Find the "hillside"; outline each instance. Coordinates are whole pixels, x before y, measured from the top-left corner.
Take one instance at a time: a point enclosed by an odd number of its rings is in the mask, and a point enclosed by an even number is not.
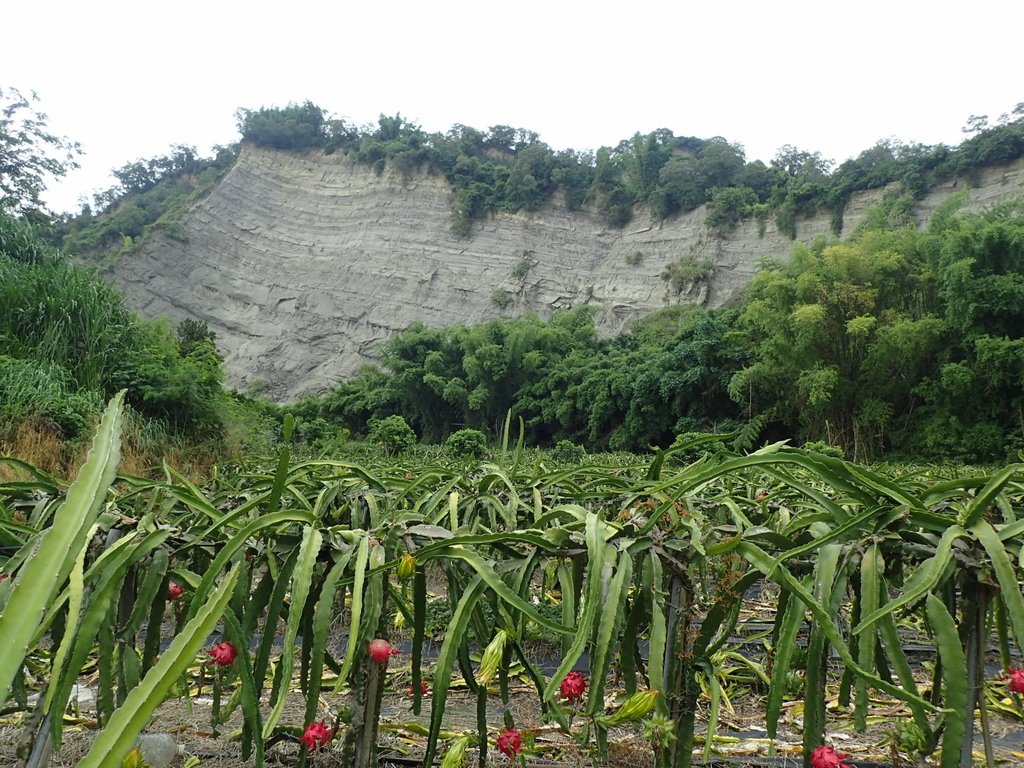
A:
[[[726,234],[714,234],[705,226],[706,206],[656,222],[642,213],[623,230],[612,229],[595,214],[571,212],[557,200],[534,213],[499,214],[473,225],[469,238],[453,236],[450,187],[442,175],[417,172],[403,176],[387,165],[380,174],[342,154],[297,154],[244,145],[234,166],[212,191],[185,214],[181,231],[155,230],[142,247],[116,264],[113,275],[131,305],[146,314],[205,320],[217,335],[232,385],[284,400],[324,390],[372,360],[381,340],[417,321],[437,327],[533,312],[545,317],[555,310],[588,303],[598,307],[597,322],[603,333],[618,333],[640,315],[673,303],[699,303],[712,308],[728,302],[749,282],[761,258],[787,258],[793,242],[770,221],[745,220]],[[1024,192],[1024,160],[980,170],[970,180],[936,184],[919,203],[915,215],[924,224],[939,202],[966,188],[969,211]],[[855,193],[846,207],[842,231],[852,232],[882,197],[884,189]],[[807,242],[832,231],[828,214],[798,221],[797,238]],[[688,278],[673,284],[661,278],[667,266],[680,262]]]

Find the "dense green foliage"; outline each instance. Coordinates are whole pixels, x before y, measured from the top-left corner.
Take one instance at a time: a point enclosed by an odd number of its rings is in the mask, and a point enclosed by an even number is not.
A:
[[[510,409],[525,420],[527,441],[538,445],[570,440],[597,448],[644,451],[652,444],[668,444],[679,431],[733,427],[740,410],[728,397],[729,378],[747,357],[745,351],[725,338],[738,319],[736,310],[705,312],[684,308],[669,310],[642,321],[633,333],[611,340],[598,339],[589,307],[554,315],[548,323],[531,316],[470,327],[433,329],[418,324],[385,343],[383,370],[370,368],[318,400],[295,405],[298,414],[315,415],[364,433],[371,418],[401,413],[426,441],[440,441],[463,425],[496,435]]]
[[[453,186],[453,231],[468,235],[474,220],[499,211],[537,210],[559,191],[571,211],[586,205],[600,212],[611,226],[622,227],[631,220],[638,206],[659,219],[709,203],[707,227],[726,231],[744,218],[774,216],[779,228],[795,237],[797,219],[824,209],[832,213],[835,233],[840,233],[844,208],[853,192],[899,183],[893,194],[908,202],[920,198],[934,182],[975,174],[986,166],[1024,156],[1024,104],[991,126],[984,119],[972,119],[969,137],[957,148],[883,141],[837,167],[819,154],[784,145],[768,167],[760,161],[747,162],[742,147],[719,137],[704,139],[674,135],[668,128],[634,136],[613,147],[601,147],[595,151],[553,150],[532,131],[500,125],[484,131],[458,124],[445,133],[427,133],[400,115],[380,117],[378,124],[359,127],[328,117],[324,110],[310,102],[238,112],[238,126],[243,139],[278,149],[344,151],[382,173],[386,163],[405,174],[423,166],[440,171]]]
[[[1001,457],[1024,446],[1021,393],[1024,388],[1024,219],[1017,203],[981,216],[938,214],[929,230],[867,230],[846,243],[796,248],[792,261],[765,269],[751,285],[741,323],[754,352],[755,362],[732,380],[731,391],[753,413],[765,413],[810,439],[823,439],[847,449],[851,456],[876,456],[889,449],[934,457],[957,455],[976,460]]]
[[[95,195],[91,205],[85,203],[80,213],[62,220],[55,236],[65,250],[82,259],[109,262],[137,246],[151,230],[157,229],[175,239],[184,239],[186,235],[180,224],[180,215],[193,200],[207,191],[231,166],[236,158],[237,147],[219,147],[213,157],[205,158],[198,156],[195,147],[177,145],[168,155],[132,162],[112,171],[119,184]]]
[[[380,419],[371,421],[369,425],[368,441],[381,447],[387,456],[399,454],[416,444],[416,434],[401,415],[392,415]]]
[[[527,439],[542,446],[568,441],[597,449],[641,451],[671,444],[680,433],[737,431],[737,448],[771,436],[826,443],[862,460],[892,453],[989,461],[1020,449],[1024,430],[1020,211],[1012,205],[979,218],[940,211],[928,233],[912,230],[914,201],[936,180],[965,175],[1024,154],[1024,107],[993,125],[972,118],[971,135],[956,149],[881,143],[837,168],[819,154],[784,145],[770,166],[745,161],[742,149],[720,138],[698,139],[660,130],[591,153],[555,152],[530,131],[497,125],[485,132],[458,125],[446,134],[428,134],[399,115],[359,129],[309,103],[237,112],[242,139],[283,150],[343,151],[381,171],[387,164],[404,173],[423,166],[440,170],[453,185],[455,230],[467,232],[473,219],[498,211],[535,210],[559,190],[570,207],[593,206],[616,224],[626,223],[638,204],[662,217],[708,203],[707,226],[725,230],[751,214],[792,231],[799,217],[824,206],[839,214],[852,191],[894,183],[863,228],[846,241],[799,246],[786,264],[766,264],[740,306],[711,312],[675,308],[658,313],[618,339],[599,339],[588,307],[556,315],[547,323],[533,317],[439,330],[416,325],[385,344],[381,369],[369,368],[320,399],[296,404],[297,436],[316,452],[339,450],[350,433],[363,434],[401,417],[424,441],[440,442],[462,426],[495,436],[509,410],[523,418]],[[222,375],[212,339],[202,328],[183,327],[177,340],[167,326],[139,323],[110,288],[66,266],[25,219],[6,219],[2,231],[8,312],[0,353],[12,393],[4,405],[10,419],[41,410],[67,435],[79,432],[101,400],[126,385],[132,407],[177,429],[217,431]],[[157,226],[173,237],[186,237],[175,216],[234,162],[235,148],[223,148],[210,160],[181,145],[164,157],[131,163],[114,172],[120,183],[94,200],[104,215],[83,214],[62,224],[62,241],[79,255],[117,254]],[[668,293],[678,295],[706,276],[710,265],[684,256],[663,270]],[[394,434],[377,441],[398,452],[410,441]],[[525,253],[515,272],[525,277],[532,265]],[[510,298],[496,291],[493,302],[502,309]],[[40,129],[35,143],[57,141]]]
[[[445,439],[444,447],[455,456],[479,458],[487,452],[487,436],[481,431],[470,428],[465,428],[452,433]]]
[[[0,88],[0,212],[11,215],[43,213],[46,208],[41,199],[48,177],[60,178],[77,165],[75,159],[81,150],[77,144],[51,133],[47,124],[47,116],[35,108],[38,97],[33,93],[28,98],[17,90]]]
[[[640,209],[658,220],[708,204],[706,226],[714,232],[726,232],[744,219],[755,217],[762,225],[772,217],[780,230],[795,238],[799,219],[823,210],[831,213],[834,232],[840,235],[846,203],[854,192],[891,185],[887,195],[887,222],[899,226],[912,221],[912,205],[935,183],[958,177],[973,177],[984,167],[1024,156],[1024,105],[991,126],[982,118],[972,118],[969,138],[956,148],[883,141],[837,167],[819,154],[784,145],[769,165],[747,161],[742,147],[719,137],[704,139],[675,135],[665,128],[592,151],[554,150],[530,130],[501,125],[482,131],[459,124],[444,133],[428,133],[400,115],[380,117],[376,125],[357,126],[333,117],[311,102],[237,111],[238,128],[243,140],[278,150],[343,152],[381,173],[387,165],[405,175],[422,168],[442,173],[452,186],[452,230],[460,236],[470,235],[474,221],[498,212],[535,211],[557,194],[571,211],[586,207],[597,212],[613,227],[624,227]],[[198,157],[194,147],[178,145],[166,155],[130,163],[112,172],[119,184],[99,194],[75,216],[64,217],[54,237],[70,253],[107,264],[136,248],[153,230],[183,241],[188,237],[179,220],[189,203],[208,191],[236,159],[238,146],[221,147],[209,158]],[[40,190],[40,170],[62,173],[73,155],[64,160],[47,159],[45,167],[24,166],[33,190]],[[68,153],[74,147],[40,129],[40,141]],[[509,296],[497,290],[493,300],[500,309],[508,304]],[[25,188],[26,199],[38,201],[38,194]]]
[[[533,316],[436,330],[418,324],[389,340],[383,348],[382,369],[368,369],[321,399],[300,404],[297,409],[362,433],[371,419],[400,412],[426,441],[439,441],[463,424],[496,435],[508,410],[524,419],[528,441],[547,446],[566,439],[600,449],[643,451],[652,446],[669,446],[679,433],[741,430],[739,445],[751,446],[765,436],[824,442],[862,460],[894,454],[979,461],[1002,459],[1024,446],[1024,220],[1019,204],[1008,204],[981,215],[954,214],[955,201],[936,214],[929,230],[875,228],[886,223],[885,215],[869,216],[869,225],[850,239],[796,246],[788,262],[766,264],[752,284],[741,307],[711,311],[676,306],[643,319],[630,333],[611,339],[598,339],[589,307],[556,314],[546,323]]]
[[[171,432],[213,437],[219,434],[227,396],[222,387],[223,371],[212,335],[201,323],[185,323],[177,336],[166,322],[144,321],[125,307],[122,298],[112,286],[69,262],[61,253],[46,245],[39,226],[0,213],[0,433],[26,420],[43,420],[56,426],[64,437],[75,438],[95,420],[103,403],[116,392],[126,388],[128,404],[140,415],[156,420]]]

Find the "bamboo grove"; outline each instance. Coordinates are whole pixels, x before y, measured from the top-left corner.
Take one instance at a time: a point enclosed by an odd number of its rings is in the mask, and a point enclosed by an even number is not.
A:
[[[389,635],[397,613],[411,633],[411,685],[414,713],[431,712],[423,732],[422,765],[484,764],[497,751],[519,759],[530,729],[518,729],[508,710],[510,668],[521,667],[551,728],[569,733],[601,763],[621,729],[644,730],[658,766],[682,767],[714,753],[714,733],[724,703],[723,668],[743,656],[733,640],[742,607],[756,594],[771,594],[778,604],[753,689],[763,699],[767,734],[775,739],[786,698],[803,698],[803,759],[823,745],[828,721],[825,686],[839,684],[840,699],[863,728],[871,696],[901,703],[900,744],[910,758],[932,755],[943,768],[970,765],[977,730],[991,761],[984,691],[986,653],[996,647],[1003,673],[1013,668],[1024,638],[1024,600],[1020,593],[1024,465],[952,480],[920,469],[898,477],[776,443],[744,456],[716,449],[685,465],[676,451],[659,452],[649,465],[548,467],[508,441],[491,464],[361,465],[338,460],[292,461],[286,447],[271,470],[223,471],[202,489],[169,470],[160,482],[117,475],[123,402],[120,394],[109,404],[79,476],[70,487],[11,458],[4,461],[25,479],[0,485],[0,571],[0,688],[22,718],[27,764],[47,741],[59,746],[73,684],[87,665],[97,670],[98,732],[82,767],[118,766],[166,698],[188,694],[181,678],[202,653],[213,685],[215,722],[241,710],[243,757],[263,766],[269,745],[294,742],[296,765],[307,765],[310,750],[327,746],[353,767],[377,764],[382,699],[397,673],[388,673]],[[436,659],[424,653],[429,574],[442,574],[453,611]],[[460,679],[477,699],[477,728],[455,733],[444,724],[449,687]],[[558,649],[559,667],[545,674],[524,644],[530,626],[539,627]],[[909,659],[902,636],[908,626],[923,628],[934,649],[925,665]],[[350,706],[326,723],[321,710],[322,693],[349,691]],[[306,701],[303,724],[283,719],[286,696],[297,689]],[[698,707],[706,713],[707,735],[698,739]],[[798,659],[797,637],[806,637],[806,659]],[[331,640],[341,618],[342,640]],[[493,726],[503,712],[505,731]],[[174,639],[160,643],[169,625]]]

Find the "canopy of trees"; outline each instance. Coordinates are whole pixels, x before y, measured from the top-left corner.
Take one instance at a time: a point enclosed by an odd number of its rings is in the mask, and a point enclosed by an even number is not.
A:
[[[929,231],[867,227],[849,239],[796,247],[789,262],[767,264],[756,277],[741,308],[710,311],[678,306],[646,318],[630,333],[607,341],[598,338],[587,306],[555,315],[546,323],[534,317],[440,330],[417,325],[386,343],[381,368],[370,368],[324,397],[296,405],[298,413],[331,420],[359,433],[373,419],[401,413],[424,439],[438,441],[464,426],[494,432],[509,409],[524,419],[530,440],[541,445],[568,439],[594,447],[640,451],[670,444],[680,432],[741,430],[747,440],[770,437],[827,442],[862,460],[891,455],[982,461],[1003,458],[1024,446],[1024,219],[1020,205],[1007,205],[983,215],[954,214],[955,201],[936,215]]]
[[[984,117],[972,118],[966,140],[957,148],[883,141],[838,166],[816,153],[785,144],[768,166],[759,160],[747,163],[743,148],[720,137],[705,139],[677,135],[665,128],[592,151],[554,150],[530,130],[498,124],[484,131],[458,124],[445,133],[428,133],[400,115],[380,116],[376,124],[356,126],[309,102],[279,107],[237,110],[237,125],[243,140],[278,150],[344,152],[381,173],[386,165],[407,174],[423,168],[442,173],[452,186],[452,231],[460,237],[471,234],[473,222],[498,212],[535,211],[558,195],[571,211],[586,207],[600,214],[610,226],[624,227],[639,210],[660,219],[708,204],[707,228],[723,232],[752,216],[763,222],[772,216],[780,230],[795,238],[798,219],[823,210],[831,212],[834,234],[841,234],[844,209],[853,192],[890,185],[890,224],[907,224],[913,204],[934,182],[971,174],[988,165],[1024,156],[1024,103],[991,126]],[[112,171],[119,184],[97,194],[78,216],[64,219],[57,241],[80,257],[103,261],[129,251],[154,227],[172,237],[184,237],[178,218],[192,200],[205,193],[236,159],[238,146],[219,147],[212,158],[199,158],[194,147],[177,145],[167,155],[133,162]],[[70,146],[43,132],[40,138],[66,150]]]
[[[77,165],[76,158],[81,152],[79,145],[50,132],[46,115],[36,108],[37,97],[35,93],[26,97],[17,90],[0,88],[0,212],[15,215],[34,212],[43,213],[46,207],[40,199],[49,178],[60,178]]]
[[[388,161],[402,173],[424,166],[440,170],[454,187],[453,229],[467,235],[474,220],[498,211],[536,210],[559,191],[570,209],[591,205],[613,226],[625,226],[639,208],[660,219],[710,202],[708,227],[729,228],[744,217],[774,215],[781,229],[794,237],[797,218],[824,209],[832,212],[835,233],[840,234],[843,210],[853,192],[898,183],[899,193],[911,201],[921,196],[932,182],[970,174],[987,165],[1024,156],[1024,103],[990,127],[985,118],[975,118],[967,130],[972,134],[957,148],[883,141],[838,166],[818,153],[784,145],[769,166],[759,161],[747,162],[742,147],[721,138],[680,137],[665,128],[593,151],[553,150],[532,131],[501,125],[482,131],[459,124],[445,133],[427,133],[400,115],[380,117],[377,124],[358,127],[329,116],[312,102],[287,106],[238,111],[238,128],[244,140],[279,149],[345,151],[381,172]]]
[[[213,157],[205,158],[199,157],[194,146],[176,145],[167,155],[131,162],[111,172],[118,184],[93,196],[92,206],[86,204],[78,215],[62,219],[52,239],[62,244],[63,249],[81,258],[97,261],[126,252],[153,227],[161,228],[171,236],[181,237],[178,216],[195,198],[208,190],[217,179],[231,167],[237,154],[237,147],[219,147]]]

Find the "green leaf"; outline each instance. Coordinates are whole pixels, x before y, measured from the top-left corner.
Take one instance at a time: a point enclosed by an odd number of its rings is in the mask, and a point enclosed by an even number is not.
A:
[[[467,641],[467,630],[471,614],[486,586],[481,577],[477,576],[467,586],[455,608],[439,653],[435,668],[430,727],[423,763],[424,768],[432,766],[435,755],[453,668],[460,649]]]
[[[667,639],[667,624],[665,606],[665,593],[663,587],[663,573],[660,558],[651,550],[645,563],[644,584],[646,588],[649,583],[650,592],[651,620],[648,676],[651,688],[664,692],[666,691],[665,669],[665,658]],[[667,695],[658,696],[657,704],[658,712],[667,717]]]
[[[283,711],[288,695],[294,664],[295,641],[298,633],[303,610],[309,593],[313,572],[322,542],[322,535],[315,527],[307,526],[304,530],[303,538],[298,557],[298,561],[291,580],[291,599],[281,658],[279,664],[280,685],[275,684],[274,688],[278,695],[276,699],[270,702],[271,710],[264,722],[264,738],[269,738]]]
[[[881,679],[858,666],[851,654],[831,615],[799,581],[784,566],[773,566],[773,561],[767,554],[749,542],[743,542],[737,549],[752,565],[802,601],[811,612],[828,640],[847,666],[855,673],[863,676],[875,687],[902,701],[918,701],[929,708],[934,709],[929,703],[921,700],[917,696]]]
[[[258,532],[270,528],[283,522],[301,522],[309,525],[315,521],[312,513],[304,511],[282,511],[264,515],[251,522],[231,537],[228,541],[221,545],[218,553],[206,571],[196,590],[191,603],[188,618],[192,617],[207,594],[218,575],[226,566],[237,551],[246,545],[247,541]]]
[[[766,707],[766,727],[769,739],[777,738],[779,716],[786,692],[786,684],[793,657],[796,650],[796,642],[799,630],[804,621],[805,609],[803,603],[797,599],[787,599],[784,612],[776,616],[776,622],[780,625],[777,644],[774,649],[774,657],[772,665],[772,677]]]
[[[486,561],[476,553],[459,547],[454,546],[442,551],[445,557],[462,560],[470,565],[483,579],[489,588],[495,592],[505,601],[523,613],[531,620],[556,632],[567,634],[573,634],[574,630],[546,617],[539,613],[533,605],[521,597],[506,584]]]
[[[967,536],[967,531],[956,524],[948,528],[936,546],[935,553],[932,557],[922,563],[906,582],[900,595],[872,613],[863,617],[852,631],[855,635],[864,631],[885,614],[890,613],[905,605],[914,603],[937,586],[952,558],[951,550],[955,539]]]
[[[805,544],[788,550],[777,557],[775,563],[782,563],[831,543],[841,541],[852,533],[861,533],[865,527],[879,516],[879,507],[871,507],[858,515],[831,529],[823,535],[814,537]]]
[[[893,667],[902,687],[918,696],[920,695],[913,672],[903,648],[903,640],[899,634],[895,618],[892,613],[884,613],[878,622],[880,638],[888,661]],[[913,713],[915,723],[929,741],[933,736],[927,711],[915,701],[909,701],[908,705]],[[878,594],[880,606],[884,606],[887,599],[888,585],[883,577]]]
[[[130,750],[140,732],[148,723],[153,712],[164,700],[171,689],[190,666],[227,607],[238,573],[237,567],[232,570],[175,638],[136,688],[129,693],[121,707],[114,711],[104,729],[98,734],[86,756],[78,764],[78,768],[120,768],[122,759]]]
[[[43,707],[43,712],[49,712],[55,696],[58,690],[58,681],[62,674],[64,662],[74,645],[84,597],[84,562],[87,550],[84,546],[79,552],[70,575],[69,596],[67,614],[64,633],[51,665],[51,682],[47,689]],[[95,533],[96,526],[92,527],[89,538]],[[73,674],[77,677],[78,670],[72,670]]]
[[[713,749],[722,700],[722,689],[715,668],[707,660],[703,660],[698,663],[698,667],[704,672],[708,684],[710,695],[710,702],[703,755],[704,761],[709,761]]]
[[[251,660],[248,652],[240,650],[235,663],[239,672],[240,681],[239,694],[245,722],[252,733],[258,734],[263,733],[259,691],[256,686]],[[249,637],[243,630],[234,612],[227,606],[223,615],[224,624],[228,635],[239,650],[247,648]],[[259,768],[264,765],[264,741],[260,738],[255,738],[255,766]],[[248,754],[244,753],[244,759],[248,759]],[[311,722],[307,717],[306,723]]]
[[[881,575],[884,571],[884,562],[877,542],[868,547],[861,560],[860,607],[861,613],[870,615],[878,609],[880,597]],[[877,625],[871,630],[863,632],[858,636],[858,662],[863,669],[871,670],[875,668],[875,650],[877,646]],[[865,730],[869,700],[868,684],[861,678],[857,678],[857,695],[854,715],[856,728],[861,732]]]
[[[969,528],[979,522],[987,510],[993,503],[1006,484],[1016,475],[1024,471],[1024,464],[1010,464],[995,475],[972,501],[964,511],[959,522],[965,528]]]
[[[109,623],[111,614],[120,586],[116,584],[111,584],[103,590],[92,590],[89,594],[89,602],[76,633],[73,637],[74,643],[69,660],[60,676],[51,681],[51,686],[57,686],[57,691],[52,698],[51,711],[64,711],[70,696],[72,687],[79,677],[80,671],[94,650],[94,640],[103,625]],[[63,723],[61,717],[50,719],[55,746],[59,746]]]
[[[157,595],[162,599],[166,598],[165,576],[169,560],[168,550],[161,548],[155,550],[151,559],[146,565],[142,583],[135,597],[135,604],[129,617],[122,630],[120,637],[126,641],[133,640]]]
[[[978,539],[987,552],[1000,587],[999,596],[1005,606],[1018,648],[1024,648],[1024,600],[1020,584],[1003,542],[991,524],[983,520],[972,526],[970,530]]]
[[[363,597],[367,566],[369,558],[369,536],[364,534],[360,539],[358,544],[355,564],[354,583],[352,589],[352,601],[349,636],[345,657],[334,688],[334,693],[338,694],[345,683],[356,658],[360,656],[359,638],[362,627],[361,620],[363,605]]]
[[[941,759],[941,768],[958,768],[964,741],[967,734],[965,717],[969,701],[967,661],[960,640],[955,621],[941,600],[932,594],[928,594],[926,601],[926,612],[942,665],[945,712]]]
[[[613,652],[617,636],[622,624],[622,617],[627,591],[632,579],[632,560],[626,552],[620,552],[614,575],[609,584],[602,603],[602,609],[592,650],[590,666],[591,693],[588,697],[588,712],[591,716],[602,713],[604,708],[604,691],[608,668],[609,659]]]
[[[591,635],[597,614],[601,609],[601,595],[602,591],[601,576],[604,570],[605,546],[604,535],[607,527],[595,513],[587,513],[586,524],[586,536],[588,551],[586,579],[587,592],[581,616],[574,629],[574,640],[568,652],[564,654],[560,665],[550,680],[544,693],[544,699],[552,699],[555,691],[568,673],[576,664],[581,656]]]
[[[414,632],[412,644],[412,660],[413,711],[417,716],[420,712],[422,693],[421,689],[422,673],[422,650],[425,632],[427,593],[425,569],[421,563],[417,563],[413,577],[413,596]]]
[[[86,535],[96,517],[107,490],[114,478],[120,455],[120,436],[124,391],[111,400],[104,414],[86,461],[65,500],[56,511],[52,525],[40,539],[36,549],[21,567],[0,619],[0,646],[5,650],[0,656],[0,700],[4,700],[29,648],[29,644],[49,604],[70,573],[86,541]]]
[[[845,590],[845,579],[836,579],[838,561],[841,553],[841,545],[830,544],[822,547],[818,554],[812,576],[814,602],[824,609],[827,625],[823,624],[819,616],[814,616],[808,641],[804,699],[803,749],[806,755],[822,743],[825,725],[825,691],[827,672],[826,668],[828,643],[832,638],[829,629],[834,628],[831,608],[835,598]]]

